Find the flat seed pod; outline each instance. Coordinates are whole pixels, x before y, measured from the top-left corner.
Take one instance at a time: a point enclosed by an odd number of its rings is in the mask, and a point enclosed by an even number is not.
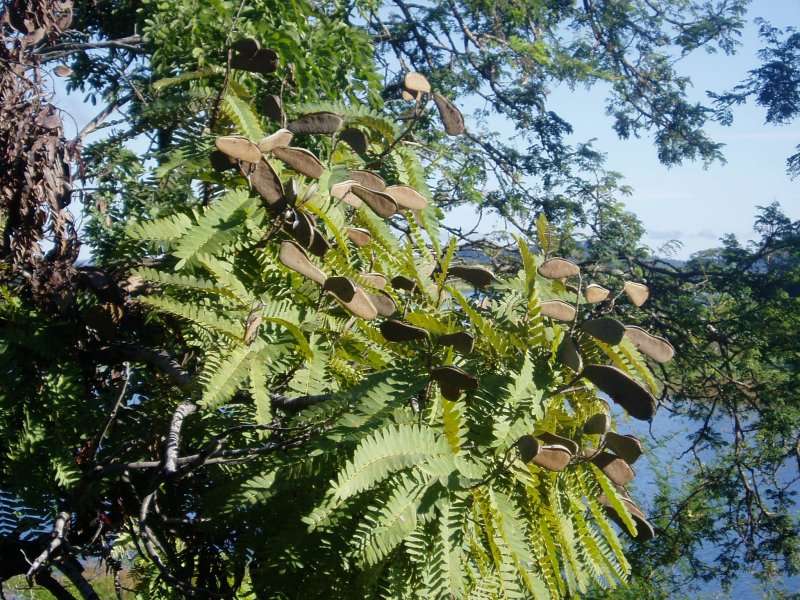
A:
[[[302,211],[289,209],[286,213],[292,217],[289,227],[289,232],[297,241],[301,246],[307,249],[311,246],[314,235],[314,231],[311,222],[306,213]]]
[[[474,265],[470,266],[464,265],[458,265],[449,267],[448,274],[466,281],[474,286],[478,288],[486,287],[497,280],[493,272],[485,267]]]
[[[542,263],[537,270],[540,275],[549,279],[560,279],[577,276],[581,273],[579,267],[571,261],[561,258],[551,258]]]
[[[280,129],[275,132],[263,138],[258,144],[259,150],[263,153],[267,153],[271,152],[276,148],[281,148],[289,146],[293,138],[292,132],[287,129]]]
[[[637,530],[636,540],[642,542],[652,540],[655,536],[655,532],[653,526],[646,519],[642,511],[629,499],[623,498],[623,502],[636,526]],[[619,515],[604,495],[601,495],[597,500],[602,504],[609,515],[623,531],[628,532],[627,528]]]
[[[233,53],[231,66],[234,68],[239,68],[233,63],[242,62],[246,62],[252,59],[260,49],[260,45],[257,39],[251,38],[245,38],[238,40],[231,45],[231,49]]]
[[[417,95],[413,94],[408,91],[404,89],[403,91],[402,89],[401,95],[402,99],[408,101],[416,101],[417,99]]]
[[[318,268],[311,262],[303,249],[297,243],[290,241],[285,241],[280,244],[279,257],[280,262],[290,269],[310,279],[320,285],[324,284],[327,278],[326,274]]]
[[[295,171],[306,176],[316,179],[320,178],[324,171],[324,167],[316,156],[306,149],[293,147],[279,147],[272,150],[273,155]]]
[[[343,277],[339,275],[333,275],[326,279],[322,287],[322,289],[336,296],[336,299],[345,302],[350,302],[356,294],[356,284],[346,277]]]
[[[339,300],[343,302],[350,302],[353,298],[355,296],[357,287],[354,282],[347,278],[342,276],[331,276],[326,279],[323,286],[323,290],[332,294]]]
[[[264,113],[269,119],[282,123],[284,119],[284,115],[281,98],[276,95],[266,95],[262,104],[262,109]]]
[[[350,127],[345,129],[340,133],[339,138],[346,143],[357,153],[362,155],[367,153],[369,141],[367,135],[359,129]]]
[[[610,317],[603,317],[582,322],[580,328],[594,337],[607,344],[616,345],[620,343],[625,334],[625,326],[617,320]]]
[[[339,130],[343,124],[343,118],[339,115],[332,112],[318,112],[305,115],[288,123],[287,127],[293,134],[332,134]]]
[[[638,307],[643,305],[649,297],[649,288],[643,284],[635,282],[625,281],[623,290],[633,304]]]
[[[392,197],[398,205],[400,207],[411,210],[421,210],[427,207],[428,203],[427,199],[410,186],[402,185],[394,185],[385,188],[384,192]]]
[[[65,65],[58,65],[53,70],[54,74],[59,77],[69,77],[73,73],[72,69]]]
[[[669,362],[674,356],[675,352],[673,346],[665,339],[659,336],[653,335],[641,328],[636,326],[625,326],[625,334],[637,349],[657,362],[662,363]]]
[[[416,283],[413,279],[400,275],[391,278],[391,283],[392,287],[396,289],[400,289],[408,291],[413,291],[416,287]]]
[[[363,247],[369,244],[372,239],[371,233],[367,230],[362,228],[346,228],[346,236],[358,247]]]
[[[368,206],[379,216],[383,218],[388,218],[397,213],[397,204],[392,197],[384,193],[363,186],[355,183],[351,188],[351,193],[363,201]]]
[[[461,354],[465,355],[471,353],[474,347],[474,337],[467,332],[462,331],[443,335],[437,339],[437,343],[440,345],[453,347]]]
[[[397,308],[395,302],[389,295],[384,292],[381,292],[377,294],[373,294],[367,293],[367,295],[376,309],[378,314],[384,317],[390,317],[395,314]]]
[[[553,319],[566,322],[571,321],[575,318],[575,309],[572,305],[560,300],[553,300],[540,303],[541,314]]]
[[[446,133],[451,136],[462,135],[465,130],[463,116],[458,108],[449,100],[438,93],[434,93],[433,97],[441,118]]]
[[[592,304],[601,302],[607,299],[611,291],[597,284],[589,284],[585,289],[584,295],[587,302]]]
[[[532,436],[528,435],[524,435],[517,440],[516,444],[520,455],[520,459],[526,464],[531,462],[539,452],[540,448],[539,442]]]
[[[535,436],[546,445],[557,445],[562,446],[568,450],[573,455],[578,455],[580,449],[577,443],[571,439],[548,432],[544,432]]]
[[[377,317],[379,313],[376,307],[373,303],[370,296],[364,292],[361,288],[356,287],[355,293],[352,299],[348,302],[341,302],[342,306],[353,315],[367,320],[371,320]]]
[[[612,451],[630,465],[634,463],[643,454],[643,448],[641,442],[637,437],[630,435],[623,435],[610,431],[606,433],[605,442],[606,447]]]
[[[422,340],[428,338],[428,333],[423,329],[400,321],[389,319],[380,324],[380,331],[385,339],[392,342],[405,342],[409,341]]]
[[[362,186],[373,190],[382,191],[386,188],[386,184],[382,177],[369,171],[363,170],[353,170],[348,174],[349,179]]]
[[[209,158],[210,163],[213,169],[218,172],[224,172],[236,166],[226,154],[218,150],[215,150],[210,153]]]
[[[258,51],[250,60],[248,64],[244,69],[253,72],[263,74],[267,74],[275,72],[278,67],[278,56],[275,50],[268,48],[263,48]]]
[[[580,373],[583,367],[583,361],[579,351],[571,336],[565,334],[565,336],[558,348],[557,355],[560,362],[568,367],[576,373]]]
[[[333,184],[330,189],[330,194],[334,197],[340,200],[344,200],[347,195],[350,194],[351,187],[357,183],[353,180],[346,180]],[[361,205],[361,199],[356,198],[359,206]]]
[[[216,148],[232,159],[253,163],[257,163],[261,158],[261,153],[257,145],[242,136],[225,136],[215,139]]]
[[[598,413],[591,416],[585,423],[583,429],[584,433],[592,435],[604,435],[608,432],[610,425],[610,420],[607,414],[603,413]]]
[[[546,446],[540,446],[539,451],[531,462],[541,467],[551,471],[560,471],[567,467],[572,459],[572,455],[567,448],[559,445],[550,445]]]
[[[605,365],[594,364],[585,366],[582,375],[624,408],[634,418],[647,421],[653,417],[656,406],[656,402],[652,395],[640,384],[616,367]]]
[[[406,90],[412,93],[416,92],[431,93],[431,87],[429,82],[425,76],[417,72],[410,72],[405,75],[403,86]]]
[[[601,469],[611,481],[617,485],[624,486],[634,479],[635,474],[627,462],[613,454],[606,452],[599,452],[592,457],[591,462]]]
[[[387,284],[387,280],[385,276],[379,273],[365,273],[359,275],[360,282],[368,287],[375,288],[381,290],[385,288]]]
[[[262,158],[258,162],[253,170],[249,174],[249,180],[254,189],[266,200],[268,205],[274,205],[280,202],[284,196],[282,182],[272,167],[266,159]]]
[[[313,232],[314,234],[309,249],[311,253],[319,257],[323,257],[330,248],[330,244],[323,234],[318,228],[314,227]]]
[[[439,383],[443,396],[449,400],[453,401],[458,399],[463,391],[469,391],[477,389],[478,385],[477,378],[458,367],[450,365],[437,367],[431,370],[431,378]]]

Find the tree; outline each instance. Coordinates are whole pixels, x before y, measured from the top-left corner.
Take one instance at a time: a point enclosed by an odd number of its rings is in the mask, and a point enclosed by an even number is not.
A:
[[[614,487],[569,444],[577,438],[584,450],[601,438],[582,433],[584,419],[607,410],[556,356],[566,329],[575,335],[585,362],[610,361],[652,386],[629,337],[615,346],[541,316],[541,301],[576,300],[575,290],[535,274],[538,259],[528,249],[574,256],[598,282],[619,291],[628,272],[653,278],[653,260],[637,246],[641,227],[617,203],[619,177],[602,171],[602,157],[590,147],[566,148],[561,137],[569,125],[540,106],[547,82],[615,79],[614,106],[621,134],[654,129],[664,161],[719,155],[700,129],[710,110],[685,101],[685,84],[661,50],[669,38],[688,52],[715,42],[730,51],[745,3],[664,10],[668,3],[558,5],[533,2],[526,13],[510,7],[396,5],[404,21],[377,7],[256,2],[197,4],[174,0],[156,3],[75,4],[73,27],[47,16],[72,8],[65,2],[7,3],[6,64],[23,64],[2,83],[32,99],[25,113],[9,100],[3,123],[22,123],[37,140],[49,111],[37,65],[70,60],[70,84],[104,106],[72,145],[61,142],[57,126],[45,127],[65,154],[122,110],[124,118],[106,139],[82,151],[84,186],[77,189],[90,217],[82,238],[93,250],[92,265],[74,267],[76,236],[65,217],[63,188],[21,196],[27,173],[42,173],[41,181],[64,178],[60,165],[9,146],[4,190],[6,284],[3,323],[9,341],[4,357],[1,435],[10,455],[1,483],[44,510],[66,511],[64,544],[44,561],[78,551],[117,560],[119,549],[137,547],[142,590],[149,594],[256,592],[265,595],[303,586],[305,593],[432,590],[527,585],[526,595],[557,595],[604,575],[610,583],[624,576],[627,561],[597,499],[600,485],[613,512],[629,526],[632,513]],[[530,146],[522,153],[485,135],[444,138],[433,109],[395,101],[408,62],[448,94],[483,93],[529,136]],[[454,230],[463,250],[488,249],[503,280],[486,291],[444,284],[458,249],[439,240],[437,209],[484,197],[482,188],[497,183],[484,199],[525,236],[512,254],[507,239],[479,240]],[[239,133],[254,141],[296,117],[323,111],[345,119],[335,136],[297,134],[297,142],[324,160],[319,182],[292,172],[320,173],[318,164],[304,152],[278,151],[265,163],[280,174],[282,192],[263,161],[247,180],[229,169],[218,147],[246,160],[253,146],[228,136]],[[326,194],[352,169],[363,166],[412,187],[428,205],[419,218],[383,221],[367,208],[347,209]],[[345,316],[334,297],[286,269],[287,264],[325,282],[287,238],[306,245],[326,238],[331,245],[322,262],[330,293],[357,311],[408,303],[402,324],[384,331]],[[649,321],[662,329],[685,314],[668,304],[693,300],[694,289],[678,275],[674,297],[656,288]],[[381,97],[369,34],[395,83]],[[373,252],[353,247],[344,233],[353,220],[370,234]],[[569,468],[552,473],[520,463],[523,454],[541,463],[576,456]],[[378,193],[346,196],[388,213],[393,204]],[[37,251],[50,223],[62,244],[47,255]],[[407,278],[382,295],[379,276],[360,277],[370,271]],[[434,103],[458,131],[457,110],[443,96]],[[274,213],[268,199],[279,196],[304,209]],[[460,357],[467,372],[430,370]],[[454,383],[471,387],[478,375],[479,389],[455,400]],[[559,34],[571,26],[583,33],[567,48]],[[466,41],[466,51],[438,44],[456,34]],[[687,323],[693,335],[709,336],[701,319]],[[634,318],[624,301],[601,307]],[[582,223],[592,234],[579,245],[571,238]],[[531,194],[522,176],[540,176],[539,191]],[[475,351],[466,355],[464,331],[475,333]],[[392,335],[419,336],[414,344],[387,341]],[[522,493],[532,485],[536,474],[538,505]],[[468,280],[488,276],[482,269],[460,270]],[[266,205],[248,193],[248,182],[265,195]],[[138,138],[148,148],[132,153],[130,143]],[[702,358],[719,358],[712,347]]]

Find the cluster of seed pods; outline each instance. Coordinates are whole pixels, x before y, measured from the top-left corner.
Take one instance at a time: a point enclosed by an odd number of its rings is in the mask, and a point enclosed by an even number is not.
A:
[[[391,342],[417,342],[434,338],[434,344],[451,347],[463,356],[472,352],[475,338],[466,330],[433,336],[427,330],[394,318],[397,306],[385,289],[388,283],[396,291],[415,293],[417,282],[400,274],[390,279],[379,273],[361,273],[356,279],[327,274],[312,262],[309,254],[322,258],[331,246],[312,214],[298,206],[292,189],[287,190],[267,158],[278,159],[290,169],[310,179],[320,179],[325,168],[314,154],[303,148],[290,146],[295,134],[337,135],[363,156],[369,144],[366,135],[357,128],[346,128],[343,116],[330,112],[311,112],[287,123],[279,97],[269,96],[264,107],[266,114],[286,125],[258,142],[239,136],[219,136],[210,162],[219,170],[238,167],[272,212],[280,214],[283,232],[289,237],[280,243],[278,258],[283,265],[313,282],[354,316],[368,320],[385,317],[379,327],[384,338]],[[627,338],[637,349],[657,362],[671,361],[674,351],[668,341],[635,326],[626,326],[608,315],[577,322],[578,313],[575,305],[559,300],[540,302],[542,316],[576,325],[566,334],[558,350],[558,359],[579,378],[586,379],[637,419],[651,420],[657,404],[650,392],[618,368],[603,364],[585,364],[573,335],[576,330],[613,346]],[[652,538],[654,530],[623,487],[635,477],[632,465],[643,451],[639,439],[611,431],[608,413],[597,413],[585,422],[583,433],[597,443],[595,448],[582,450],[576,441],[550,432],[522,436],[516,443],[521,460],[555,472],[565,469],[575,460],[589,460],[602,470],[617,487],[642,539]],[[364,205],[381,218],[388,219],[402,210],[419,211],[427,207],[427,200],[412,187],[401,184],[388,185],[379,174],[366,170],[351,170],[347,179],[331,185],[330,196],[356,209]],[[442,95],[432,91],[428,80],[420,73],[409,73],[404,80],[403,99],[416,102],[416,111],[432,96],[447,135],[459,135],[465,131],[462,113]],[[430,369],[430,376],[446,399],[456,401],[479,388],[478,378],[456,365],[442,365]],[[233,47],[231,66],[260,73],[269,72],[277,66],[277,56],[250,40],[244,40]],[[497,281],[491,270],[479,265],[451,265],[447,276],[459,278],[480,289]],[[580,276],[579,266],[564,258],[549,258],[537,270],[542,277],[564,281]],[[588,305],[610,301],[611,291],[592,282],[576,292]],[[626,281],[622,291],[636,307],[643,305],[650,292],[645,284]],[[345,230],[348,240],[358,247],[368,246],[372,240],[369,230],[351,226]],[[598,498],[616,521],[622,521],[607,497]]]

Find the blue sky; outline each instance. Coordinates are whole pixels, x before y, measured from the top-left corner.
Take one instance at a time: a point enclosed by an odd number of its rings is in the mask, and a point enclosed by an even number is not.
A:
[[[755,207],[778,201],[791,219],[800,219],[800,178],[792,182],[785,171],[785,160],[800,142],[800,128],[797,123],[781,127],[764,124],[764,109],[751,103],[735,109],[733,126],[729,127],[712,124],[707,128],[713,139],[723,142],[727,165],[714,164],[706,169],[699,162],[669,169],[658,162],[652,137],[645,136],[640,139],[619,140],[611,128],[611,120],[604,112],[605,89],[571,92],[567,89],[554,89],[550,100],[551,106],[574,126],[573,142],[596,138],[595,146],[607,154],[607,167],[622,173],[635,193],[624,202],[643,222],[647,230],[646,243],[655,248],[674,238],[685,244],[677,256],[683,258],[696,251],[716,245],[722,233],[734,233],[742,240],[751,239]],[[728,90],[744,78],[748,70],[758,65],[757,51],[761,46],[753,20],[758,15],[778,26],[800,26],[800,0],[755,0],[747,17],[749,22],[736,55],[696,53],[684,61],[678,68],[694,82],[694,99],[704,100],[706,90]]]

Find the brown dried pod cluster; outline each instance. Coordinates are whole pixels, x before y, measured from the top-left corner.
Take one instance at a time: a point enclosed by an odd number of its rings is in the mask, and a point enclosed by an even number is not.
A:
[[[438,383],[443,396],[450,401],[458,400],[463,392],[468,391],[474,391],[478,386],[478,379],[457,366],[448,365],[437,367],[431,370],[431,378]]]
[[[465,131],[464,119],[461,112],[448,98],[437,92],[433,92],[430,83],[425,76],[417,72],[409,72],[404,76],[402,97],[406,100],[419,102],[425,94],[430,94],[433,99],[446,133],[451,136],[462,135]]]
[[[234,43],[231,47],[231,57],[230,64],[231,68],[262,74],[267,74],[275,72],[278,66],[278,55],[274,50],[267,48],[260,48],[259,42],[252,38],[244,38]]]

